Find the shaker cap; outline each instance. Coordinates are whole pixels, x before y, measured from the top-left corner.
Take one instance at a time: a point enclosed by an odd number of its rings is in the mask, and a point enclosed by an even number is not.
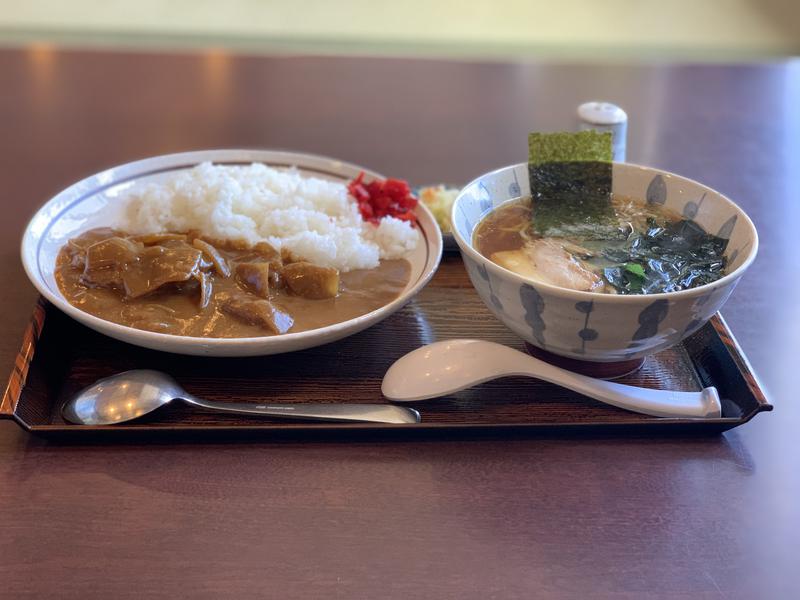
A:
[[[627,122],[627,115],[623,109],[613,103],[593,101],[581,104],[577,109],[577,113],[580,120],[589,123],[599,125],[614,125]]]

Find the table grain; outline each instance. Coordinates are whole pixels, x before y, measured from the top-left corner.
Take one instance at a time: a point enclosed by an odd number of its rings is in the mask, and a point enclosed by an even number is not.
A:
[[[220,147],[287,149],[335,156],[415,183],[464,182],[485,171],[525,159],[527,130],[575,129],[574,110],[583,100],[606,99],[622,105],[629,113],[628,160],[674,171],[701,181],[730,196],[751,215],[762,237],[760,255],[722,311],[770,394],[776,410],[724,435],[707,438],[640,438],[588,437],[284,443],[57,445],[31,437],[9,422],[0,422],[0,584],[9,598],[245,597],[292,598],[790,598],[799,595],[798,542],[800,531],[800,410],[794,392],[798,362],[800,279],[793,255],[800,232],[800,62],[733,65],[515,63],[300,56],[235,57],[223,52],[176,54],[64,51],[40,45],[0,51],[0,370],[9,373],[35,297],[19,263],[18,246],[24,225],[37,207],[64,186],[106,167],[155,154]],[[418,302],[466,282],[460,261],[449,258]]]

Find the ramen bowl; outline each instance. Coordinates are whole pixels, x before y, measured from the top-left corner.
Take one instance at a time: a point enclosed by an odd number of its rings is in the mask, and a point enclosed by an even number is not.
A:
[[[712,283],[676,292],[628,295],[576,291],[533,280],[499,266],[477,251],[473,241],[475,229],[485,216],[505,202],[530,195],[527,163],[502,168],[482,175],[467,185],[454,202],[451,217],[454,235],[473,286],[490,311],[509,328],[527,342],[532,350],[577,361],[634,365],[646,356],[674,345],[700,328],[721,308],[757,254],[758,234],[750,218],[727,197],[693,180],[660,170],[626,163],[614,163],[613,168],[613,193],[659,205],[697,223],[707,231],[729,241],[724,252],[727,259],[726,274]]]

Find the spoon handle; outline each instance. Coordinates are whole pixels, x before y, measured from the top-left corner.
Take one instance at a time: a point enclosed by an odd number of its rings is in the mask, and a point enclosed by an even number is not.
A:
[[[259,404],[235,402],[214,402],[197,398],[187,394],[179,398],[186,403],[214,411],[238,414],[308,420],[350,422],[368,422],[398,424],[417,423],[421,420],[419,413],[415,410],[404,407],[385,404],[353,404],[287,403],[273,404],[265,403]]]
[[[564,387],[608,404],[632,411],[659,417],[719,418],[721,414],[721,405],[717,390],[713,387],[708,387],[698,392],[686,392],[645,388],[617,383],[581,375],[553,365],[514,349],[500,346],[507,355],[509,369],[505,375],[528,375]]]

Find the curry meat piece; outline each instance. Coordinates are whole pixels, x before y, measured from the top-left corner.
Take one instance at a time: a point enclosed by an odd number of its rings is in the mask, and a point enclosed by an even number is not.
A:
[[[197,238],[192,241],[192,245],[210,259],[217,273],[224,277],[229,277],[231,273],[230,269],[226,260],[213,245],[199,238]]]
[[[204,310],[208,305],[211,299],[212,291],[212,276],[208,273],[204,271],[201,271],[194,275],[194,277],[198,282],[200,286],[200,290],[199,307]]]
[[[292,326],[294,322],[291,316],[267,300],[263,299],[252,299],[245,296],[234,296],[224,301],[221,306],[222,311],[247,323],[258,325],[267,329],[276,334],[286,333]]]
[[[84,270],[81,280],[88,285],[100,287],[122,287],[125,268],[136,261],[143,246],[122,237],[115,236],[95,242],[82,250]]]
[[[159,246],[151,246],[144,249],[137,261],[128,265],[123,274],[123,282],[126,295],[131,298],[136,298],[154,291],[167,283],[175,283],[187,281],[194,277],[200,271],[201,251],[186,244],[174,247]]]
[[[266,262],[246,262],[244,263],[237,263],[234,267],[238,282],[249,291],[262,298],[269,298],[272,280],[271,275],[270,264]]]

